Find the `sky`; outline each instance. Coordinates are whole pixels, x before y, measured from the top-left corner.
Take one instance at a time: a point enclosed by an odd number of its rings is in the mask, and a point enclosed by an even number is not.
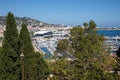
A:
[[[0,16],[6,16],[9,11],[13,13],[15,16],[20,17],[28,17],[39,20],[43,22],[51,23],[56,24],[63,24],[68,26],[72,26],[81,25],[81,27],[84,22],[89,22],[90,20],[94,20],[96,23],[98,27],[120,27],[120,0],[0,0]]]

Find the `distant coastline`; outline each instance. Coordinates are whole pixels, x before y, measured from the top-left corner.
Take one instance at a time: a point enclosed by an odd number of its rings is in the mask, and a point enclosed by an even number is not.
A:
[[[96,29],[98,30],[120,30],[120,27],[110,27],[100,28],[100,27]]]
[[[120,36],[120,29],[99,29],[98,28],[97,33],[103,35],[107,37],[113,37]]]

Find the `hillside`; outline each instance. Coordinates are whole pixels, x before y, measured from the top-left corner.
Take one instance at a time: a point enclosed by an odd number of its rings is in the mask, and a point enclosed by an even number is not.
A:
[[[42,22],[38,20],[27,17],[26,17],[19,18],[21,17],[15,17],[16,22],[17,26],[21,25],[22,21],[23,22],[26,24],[28,25],[26,26],[39,27],[45,27],[43,26],[48,27],[58,27],[63,25],[59,24],[47,24],[49,23]],[[4,16],[0,16],[0,25],[6,25],[6,17]]]

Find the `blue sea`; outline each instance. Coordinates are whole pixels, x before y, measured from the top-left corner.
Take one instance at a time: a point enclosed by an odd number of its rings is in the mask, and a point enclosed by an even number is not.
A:
[[[120,30],[98,30],[97,33],[101,35],[103,35],[107,37],[113,37],[120,36]]]

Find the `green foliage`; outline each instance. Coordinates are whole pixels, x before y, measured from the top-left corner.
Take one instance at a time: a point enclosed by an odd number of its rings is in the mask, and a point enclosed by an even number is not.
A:
[[[73,55],[76,57],[80,56],[80,55],[76,53],[82,50],[84,51],[86,50],[83,50],[83,48],[84,44],[85,45],[83,41],[84,39],[84,30],[80,27],[73,27],[75,28],[71,29],[71,38],[72,46],[75,51],[75,53]]]
[[[3,37],[0,37],[0,41],[4,40],[3,39]]]
[[[22,24],[22,27],[20,32],[20,35],[19,35],[20,47],[21,47],[21,49],[24,51],[24,54],[27,57],[28,56],[29,57],[29,55],[31,55],[32,56],[33,53],[34,53],[34,49],[31,41],[30,35],[28,31],[27,26],[25,24]],[[31,53],[31,54],[30,54]]]
[[[69,61],[65,60],[65,58],[60,58],[62,59],[56,60],[55,62],[51,62],[50,61],[49,66],[51,70],[52,75],[53,73],[53,78],[52,76],[51,80],[119,80],[119,78],[117,74],[112,74],[109,72],[112,69],[119,69],[119,61],[117,58],[117,65],[114,65],[115,60],[110,57],[108,60],[107,59],[108,57],[109,56],[107,52],[105,51],[103,43],[105,39],[104,40],[104,36],[100,35],[97,34],[96,23],[92,20],[88,23],[90,24],[86,23],[83,24],[85,28],[84,29],[79,26],[75,27],[74,26],[72,30],[71,28],[71,36],[70,41],[68,40],[62,40],[58,41],[57,52],[60,53],[66,53],[70,54],[70,50],[75,51],[71,53],[77,58],[75,60]],[[72,47],[68,46],[71,45],[72,45]],[[109,61],[110,59],[112,60],[110,61]],[[111,69],[110,70],[106,70],[109,69]],[[117,52],[119,52],[118,50]]]
[[[0,55],[2,51],[2,47],[0,47]]]
[[[20,63],[22,67],[22,62],[20,62],[20,52],[22,51],[24,54],[24,80],[43,80],[47,79],[47,78],[49,74],[49,70],[48,66],[41,55],[39,54],[41,53],[35,53],[32,44],[29,32],[28,31],[27,26],[24,24],[22,24],[22,28],[20,32],[20,34],[18,37],[18,33],[15,21],[14,16],[13,14],[9,12],[7,17],[7,21],[6,30],[4,34],[4,36],[3,45],[1,49],[0,47],[0,56],[1,54],[0,59],[0,80],[20,80],[21,78]]]
[[[117,63],[117,65],[113,64],[115,63],[115,60],[110,57],[108,59],[109,54],[104,50],[104,46],[103,43],[105,39],[104,40],[104,36],[100,35],[97,34],[96,24],[95,22],[91,20],[89,23],[90,24],[86,23],[83,24],[85,28],[81,28],[80,26],[74,27],[71,30],[71,36],[70,40],[63,39],[63,40],[58,41],[57,52],[55,53],[60,53],[71,54],[71,49],[72,51],[72,56],[73,54],[76,58],[75,60],[69,61],[68,61],[64,58],[59,59],[54,62],[50,62],[49,65],[49,66],[51,70],[51,74],[53,74],[53,78],[52,76],[51,80],[119,80],[119,78],[118,74],[113,74],[109,72],[110,70],[119,71],[119,62],[120,62],[118,58],[116,59]],[[119,49],[117,52],[119,53]],[[72,48],[71,46],[72,44]],[[66,56],[65,54],[64,56]]]
[[[74,50],[74,54],[72,51],[72,56],[73,54],[76,58],[76,60],[74,61],[67,61],[63,59],[58,60],[54,63],[51,64],[51,70],[54,75],[54,79],[61,80],[93,80],[100,80],[105,78],[103,71],[101,67],[102,67],[102,63],[104,60],[103,56],[105,55],[101,54],[105,51],[104,50],[102,47],[103,42],[104,38],[101,36],[97,35],[96,30],[96,25],[92,19],[89,23],[89,26],[86,22],[84,25],[85,27],[84,29],[79,26],[77,27],[73,27],[73,29],[71,29],[71,36],[70,41],[68,40],[61,40],[58,42],[57,51],[57,52],[61,53],[65,53],[70,52],[68,53],[69,55],[71,51],[69,50]],[[72,47],[68,46],[71,45],[72,45]]]
[[[97,66],[99,65],[93,65],[93,63],[85,65],[83,65],[87,63],[83,63],[81,60],[77,59],[79,60],[69,61],[68,61],[64,59],[58,59],[60,60],[56,60],[55,62],[49,62],[49,66],[51,71],[51,74],[53,74],[53,78],[52,76],[51,80],[119,80],[117,76],[116,78],[116,75],[108,73],[105,73],[105,71],[100,69],[101,68]]]
[[[84,23],[85,28],[84,29],[79,27],[74,27],[71,31],[71,37],[72,45],[75,51],[74,56],[75,54],[76,58],[78,58],[79,61],[80,59],[79,64],[82,65],[83,69],[82,75],[84,79],[86,77],[86,79],[88,78],[94,80],[92,79],[96,79],[95,77],[101,76],[102,70],[101,71],[102,64],[105,59],[105,57],[103,53],[106,53],[103,48],[103,42],[104,38],[102,36],[98,35],[97,34],[96,27],[96,23],[93,23],[95,22],[91,20],[89,23],[89,25],[86,23]],[[98,71],[99,69],[100,73],[101,74],[94,72],[97,71]],[[86,76],[84,76],[85,74]],[[93,77],[90,77],[91,76]]]
[[[25,80],[34,80],[34,75],[32,74],[36,72],[34,72],[34,65],[35,67],[34,63],[35,64],[34,56],[35,58],[34,54],[35,55],[34,49],[32,45],[31,39],[26,25],[24,24],[22,24],[22,26],[19,37],[20,44],[20,48],[21,50],[24,54],[24,74]]]
[[[117,52],[117,58],[116,59],[117,63],[118,71],[120,71],[120,46],[119,49],[115,52]]]
[[[119,49],[115,52],[117,53],[117,57],[115,59],[116,63],[114,69],[117,73],[116,72],[117,78],[118,76],[120,80],[120,46]]]
[[[71,31],[71,37],[72,45],[75,51],[75,55],[76,57],[81,59],[82,56],[85,60],[85,56],[86,58],[92,56],[96,57],[100,54],[101,55],[100,53],[104,53],[101,51],[104,51],[103,47],[104,37],[99,35],[97,35],[96,28],[96,23],[95,25],[94,21],[91,20],[89,23],[89,25],[86,25],[89,27],[86,29],[84,29],[80,27],[74,27]],[[88,23],[84,23],[84,25],[86,24]]]
[[[70,61],[68,61],[64,59],[60,59],[58,60],[54,61],[56,62],[49,62],[49,66],[51,71],[51,74],[53,74],[53,76],[51,80],[73,80],[71,79],[76,80],[73,78],[74,72],[73,74],[74,69],[72,69],[73,67],[71,66],[73,66]]]
[[[88,30],[91,34],[94,33],[92,34],[96,34],[96,29],[97,31],[96,27],[97,27],[96,23],[92,20],[90,20]]]
[[[9,12],[7,17],[7,21],[6,30],[4,34],[4,38],[3,43],[2,50],[0,58],[0,79],[3,80],[19,80],[20,78],[20,64],[19,60],[20,62],[19,56],[19,52],[18,37],[18,33],[15,21],[14,16],[13,14]]]
[[[87,29],[88,27],[88,23],[84,22],[86,23],[83,23],[84,29]]]
[[[57,47],[56,50],[57,48],[57,53],[61,53],[64,57],[67,57],[71,55],[69,54],[73,54],[72,46],[69,41],[70,40],[64,39],[58,41]]]
[[[113,77],[117,80],[119,80],[120,78],[120,57],[116,57],[114,60],[114,63],[111,64],[114,66],[112,66],[114,73]]]
[[[21,29],[19,38],[20,42],[20,47],[22,51],[24,54],[24,76],[25,80],[43,80],[47,79],[47,78],[49,74],[49,70],[47,65],[43,58],[40,54],[40,53],[37,52],[35,53],[31,40],[30,35],[28,31],[27,26],[24,24],[22,24],[22,29]]]
[[[36,60],[35,65],[35,76],[34,80],[43,80],[47,79],[48,75],[49,77],[49,71],[50,73],[48,66],[46,62],[44,61],[43,56],[40,56],[42,55],[38,52],[36,52],[35,55],[35,62]]]

